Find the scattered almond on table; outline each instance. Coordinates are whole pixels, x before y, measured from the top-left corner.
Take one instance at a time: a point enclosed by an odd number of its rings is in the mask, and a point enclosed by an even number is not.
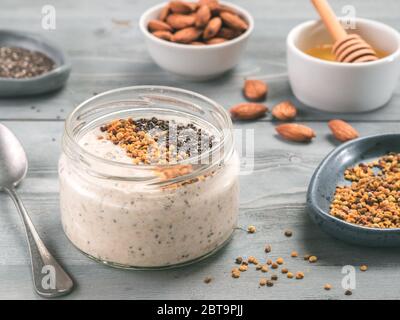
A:
[[[336,120],[338,119],[329,121],[328,125],[334,137],[338,140],[342,142],[344,142],[355,139],[359,137],[359,134],[351,125],[346,122],[342,120]]]
[[[248,29],[248,23],[232,8],[226,5],[221,4],[216,0],[207,1],[201,0],[197,2],[181,1],[170,1],[161,11],[157,19],[150,20],[147,26],[149,31],[155,36],[163,40],[190,45],[210,45],[222,43],[238,37]]]
[[[301,142],[308,142],[312,140],[316,135],[314,131],[310,128],[304,125],[297,124],[293,123],[285,123],[287,124],[282,124],[278,126],[275,128],[278,134],[282,136],[285,139],[290,141]]]
[[[247,79],[244,84],[243,93],[246,98],[247,99],[251,101],[260,101],[265,100],[266,97],[268,92],[268,85],[264,82],[260,80],[255,80]]]
[[[252,120],[257,119],[262,117],[267,113],[268,109],[265,105],[256,103],[241,103],[230,108],[230,110],[229,110],[231,114],[234,119],[243,120]]]

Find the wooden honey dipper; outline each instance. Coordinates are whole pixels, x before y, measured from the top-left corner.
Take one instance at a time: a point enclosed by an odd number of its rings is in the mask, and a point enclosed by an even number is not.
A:
[[[377,54],[373,48],[358,35],[354,34],[348,34],[341,24],[330,6],[326,0],[311,0],[313,4],[334,40],[335,42],[332,50],[337,62],[358,63],[378,60]]]

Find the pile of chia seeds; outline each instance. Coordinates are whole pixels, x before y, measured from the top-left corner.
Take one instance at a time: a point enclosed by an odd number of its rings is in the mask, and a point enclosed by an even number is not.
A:
[[[10,78],[19,79],[36,77],[52,70],[55,66],[55,62],[45,54],[38,52],[16,47],[0,47],[0,77],[5,78]]]

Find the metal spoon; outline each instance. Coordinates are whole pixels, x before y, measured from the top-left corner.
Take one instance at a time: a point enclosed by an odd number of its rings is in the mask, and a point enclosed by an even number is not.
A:
[[[13,200],[21,216],[25,229],[31,258],[31,262],[34,286],[36,291],[40,296],[48,298],[55,297],[69,293],[73,287],[73,281],[57,262],[49,252],[40,238],[21,200],[17,194],[15,188],[24,178],[28,170],[27,158],[22,146],[12,132],[0,123],[0,191],[8,193]]]

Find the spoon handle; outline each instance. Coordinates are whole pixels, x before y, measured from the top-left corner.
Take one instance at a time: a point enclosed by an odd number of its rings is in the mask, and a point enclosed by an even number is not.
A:
[[[8,189],[7,192],[13,200],[20,214],[25,228],[31,259],[32,272],[35,289],[38,294],[43,297],[50,298],[60,296],[69,293],[73,287],[73,281],[58,263],[54,257],[50,254],[37,232],[20,198],[14,189]]]

